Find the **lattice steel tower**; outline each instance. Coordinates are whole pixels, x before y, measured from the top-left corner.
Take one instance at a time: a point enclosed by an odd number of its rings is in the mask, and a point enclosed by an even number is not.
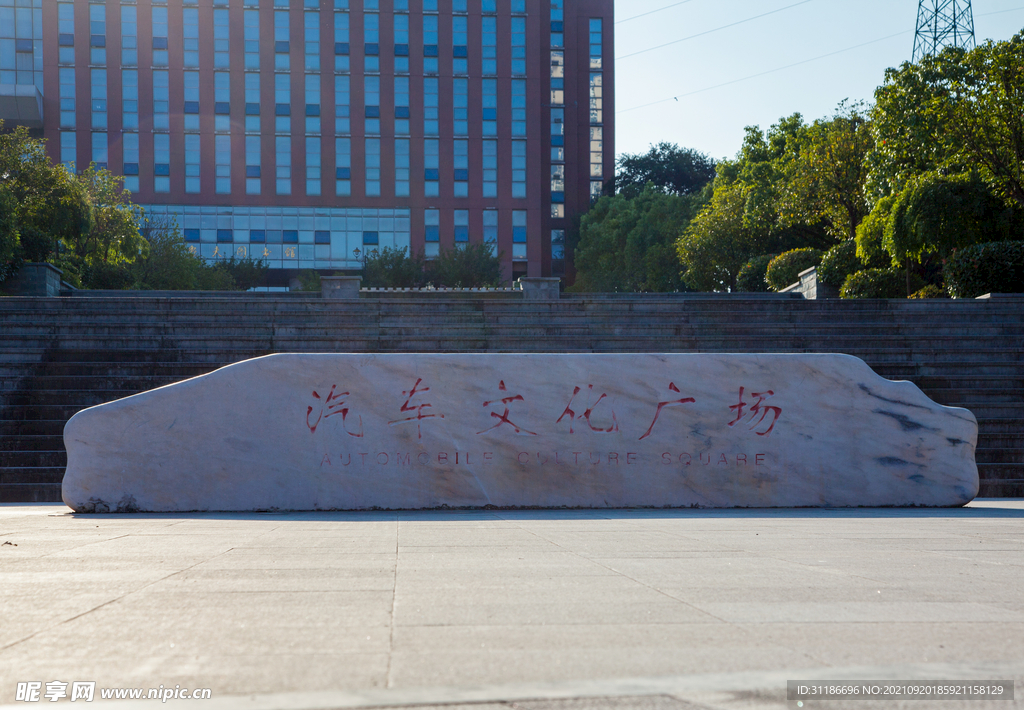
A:
[[[915,63],[925,56],[938,54],[945,47],[952,46],[970,49],[975,46],[975,36],[971,0],[920,0],[918,14],[913,59]]]

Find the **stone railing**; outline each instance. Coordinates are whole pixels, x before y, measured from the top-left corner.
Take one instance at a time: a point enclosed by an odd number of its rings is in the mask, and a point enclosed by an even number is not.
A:
[[[407,296],[412,297],[446,296],[501,297],[528,300],[557,300],[560,296],[560,278],[525,277],[520,279],[510,288],[361,288],[362,277],[358,276],[322,276],[321,281],[321,294],[324,299],[351,300],[367,297]]]

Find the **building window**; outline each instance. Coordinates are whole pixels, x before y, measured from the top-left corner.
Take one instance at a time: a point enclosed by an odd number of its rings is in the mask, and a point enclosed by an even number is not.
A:
[[[231,194],[231,135],[215,135],[215,190],[217,194]]]
[[[169,130],[169,75],[167,70],[153,70],[153,95],[154,129],[159,130]]]
[[[74,173],[77,160],[77,134],[72,131],[61,131],[59,135],[60,145],[60,161]]]
[[[527,212],[524,210],[514,210],[513,215],[513,261],[527,261]]]
[[[154,145],[154,192],[159,193],[170,193],[170,138],[169,134],[163,133],[157,133],[153,135]]]
[[[428,210],[424,211],[425,235],[425,256],[427,259],[438,257],[440,248],[440,210]]]
[[[431,136],[437,136],[439,133],[439,80],[435,77],[424,77],[424,135]]]
[[[526,79],[512,79],[512,136],[526,136],[526,124],[527,120],[526,115]]]
[[[105,132],[94,132],[91,134],[92,140],[92,163],[99,169],[106,169],[108,166],[108,134]]]
[[[350,68],[349,12],[335,12],[334,18],[335,38],[334,55],[335,53],[335,71],[340,72],[348,72]],[[347,9],[347,2],[345,6]]]
[[[454,241],[456,247],[463,247],[469,244],[469,210],[454,210]]]
[[[183,64],[185,67],[196,68],[199,66],[199,29],[198,8],[183,8]]]
[[[321,99],[320,78],[320,74],[305,74],[305,132],[309,135],[318,135],[321,131]]]
[[[60,127],[72,129],[76,128],[76,82],[75,69],[62,67],[58,70],[59,84],[60,110]]]
[[[214,73],[215,131],[219,133],[225,133],[230,132],[231,128],[230,103],[230,72],[218,71]]]
[[[139,139],[139,133],[126,132],[122,134],[122,150],[123,156],[122,173],[124,177],[124,187],[131,192],[137,192],[139,189],[139,162],[140,158]]]
[[[457,75],[463,75],[468,74],[468,17],[464,15],[454,15],[452,19],[453,35],[453,73]]]
[[[275,136],[276,188],[276,194],[281,195],[291,195],[291,140],[290,136]]]
[[[406,138],[396,138],[395,143],[395,197],[406,197],[410,196],[410,139]]]
[[[520,76],[526,75],[526,17],[512,17],[512,23],[511,27],[512,31],[512,53],[511,70],[513,75]]]
[[[380,150],[381,142],[379,138],[365,138],[365,152],[366,196],[380,196],[381,192],[380,179],[381,169],[381,159]]]
[[[184,117],[184,130],[192,132],[198,132],[200,125],[200,80],[198,71],[183,71],[184,101],[184,105],[183,109]]]
[[[434,197],[439,196],[439,182],[440,178],[439,167],[439,139],[424,139],[424,166],[425,170],[424,181],[424,194],[428,197]]]
[[[408,76],[395,76],[394,81],[395,125],[395,135],[409,135],[410,131],[410,106],[409,89],[410,85]]]
[[[380,75],[364,75],[364,97],[365,109],[364,113],[365,121],[365,133],[369,135],[378,135],[381,133],[380,110]]]
[[[275,87],[275,133],[282,134],[290,134],[291,130],[291,86],[290,75],[285,73],[277,73],[274,75]]]
[[[152,62],[154,66],[159,66],[164,67],[168,66],[168,8],[165,6],[153,6],[152,11]]]
[[[229,44],[230,38],[230,26],[229,11],[226,9],[214,9],[213,14],[214,28],[214,67],[220,69],[229,68],[230,64]]]
[[[244,10],[243,14],[244,36],[244,66],[246,70],[260,70],[259,56],[260,42],[260,23],[258,10]]]
[[[304,12],[304,66],[306,71],[317,72],[320,70],[320,15],[318,11],[316,12]]]
[[[394,36],[395,52],[394,65],[396,74],[409,74],[409,15],[405,14],[408,10],[407,5],[401,9],[395,2],[394,29]]]
[[[94,66],[101,66],[106,64],[106,6],[101,4],[90,4],[89,8],[90,26],[90,64]]]
[[[497,92],[497,79],[484,79],[482,81],[482,134],[485,136],[497,136],[497,109],[498,105]]]
[[[261,119],[260,115],[261,109],[260,100],[261,102],[260,75],[254,72],[244,74],[245,90],[245,123],[244,125],[246,133],[259,133],[261,129]]]
[[[498,196],[498,144],[497,140],[487,139],[482,141],[483,161],[482,160],[483,178],[483,197],[489,197],[493,198]]]
[[[104,69],[90,69],[91,89],[91,105],[92,129],[106,129],[108,124],[107,119],[107,71]]]
[[[527,148],[527,142],[524,140],[513,140],[512,145],[512,198],[526,198]]]
[[[133,5],[121,5],[121,66],[134,66],[138,65],[137,36],[137,8]]]
[[[261,193],[261,165],[262,161],[261,150],[261,137],[257,135],[246,135],[245,140],[246,168],[246,194],[257,195]]]
[[[425,74],[438,74],[438,15],[424,15],[423,20],[423,40],[424,68],[423,70]],[[424,11],[428,12],[428,2],[424,1]],[[436,10],[436,1],[433,8]]]
[[[290,71],[290,31],[289,14],[287,10],[274,12],[274,37],[275,41],[274,50],[275,63],[274,67],[275,71],[281,71],[286,72]]]
[[[351,196],[351,138],[336,138],[336,195],[341,196]]]
[[[498,210],[483,210],[483,241],[490,249],[492,255],[498,255]]]
[[[187,134],[184,136],[185,142],[185,192],[189,194],[198,194],[201,190],[200,176],[201,166],[201,143],[199,134]]]
[[[464,136],[468,135],[468,79],[457,77],[453,79],[454,136]]]
[[[63,65],[75,65],[75,54],[74,43],[75,37],[74,14],[74,3],[58,3],[58,62]],[[13,34],[13,28],[15,27],[14,14],[13,8],[0,8],[0,26],[12,29],[8,31]]]
[[[494,16],[485,16],[482,17],[482,56],[481,67],[483,76],[497,76],[497,18]]]
[[[335,132],[338,134],[347,134],[351,132],[350,121],[350,75],[335,75]]]
[[[453,144],[454,150],[454,196],[458,198],[464,198],[468,197],[469,177],[469,141],[464,139],[455,139]]]
[[[306,194],[309,196],[321,196],[321,167],[322,163],[321,154],[321,138],[308,135],[305,140],[306,158]]]

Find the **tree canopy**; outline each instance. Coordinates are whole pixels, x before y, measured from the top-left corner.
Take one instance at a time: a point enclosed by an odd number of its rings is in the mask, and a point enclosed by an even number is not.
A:
[[[661,142],[643,154],[624,154],[617,160],[616,192],[627,197],[638,197],[649,184],[657,191],[672,195],[689,195],[699,193],[715,176],[715,162],[704,154],[692,149],[681,148],[673,143]]]

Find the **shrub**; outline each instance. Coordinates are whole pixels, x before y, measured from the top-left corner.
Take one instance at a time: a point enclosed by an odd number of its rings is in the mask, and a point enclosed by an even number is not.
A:
[[[453,288],[467,288],[496,287],[501,285],[502,271],[500,256],[493,252],[491,244],[477,243],[451,249],[442,249],[438,257],[431,262],[428,271],[429,279],[435,286]]]
[[[848,239],[833,247],[825,253],[817,270],[818,279],[821,283],[838,288],[842,287],[848,276],[864,268],[864,265],[857,256],[857,242],[853,239]]]
[[[905,298],[908,292],[906,271],[890,268],[888,269],[868,269],[857,272],[848,276],[840,292],[840,296],[845,299],[888,298]],[[911,274],[910,291],[916,291],[925,286],[919,276]]]
[[[809,248],[796,249],[786,252],[772,259],[767,268],[766,279],[770,287],[777,292],[799,281],[799,274],[808,269],[819,265],[823,255],[819,249]]]
[[[949,294],[940,286],[934,284],[930,284],[910,295],[910,299],[923,299],[944,298],[948,298]]]
[[[737,292],[766,292],[770,290],[766,278],[766,274],[769,263],[778,255],[775,254],[766,254],[752,258],[742,267],[737,278]]]
[[[406,248],[385,247],[379,250],[375,249],[368,253],[364,262],[362,286],[366,288],[420,288],[426,284],[426,277],[424,273],[424,260],[422,255],[411,256]]]
[[[956,298],[974,298],[989,293],[1024,293],[1024,241],[1006,241],[978,244],[956,251],[947,261],[944,269],[945,279],[951,295]]]

